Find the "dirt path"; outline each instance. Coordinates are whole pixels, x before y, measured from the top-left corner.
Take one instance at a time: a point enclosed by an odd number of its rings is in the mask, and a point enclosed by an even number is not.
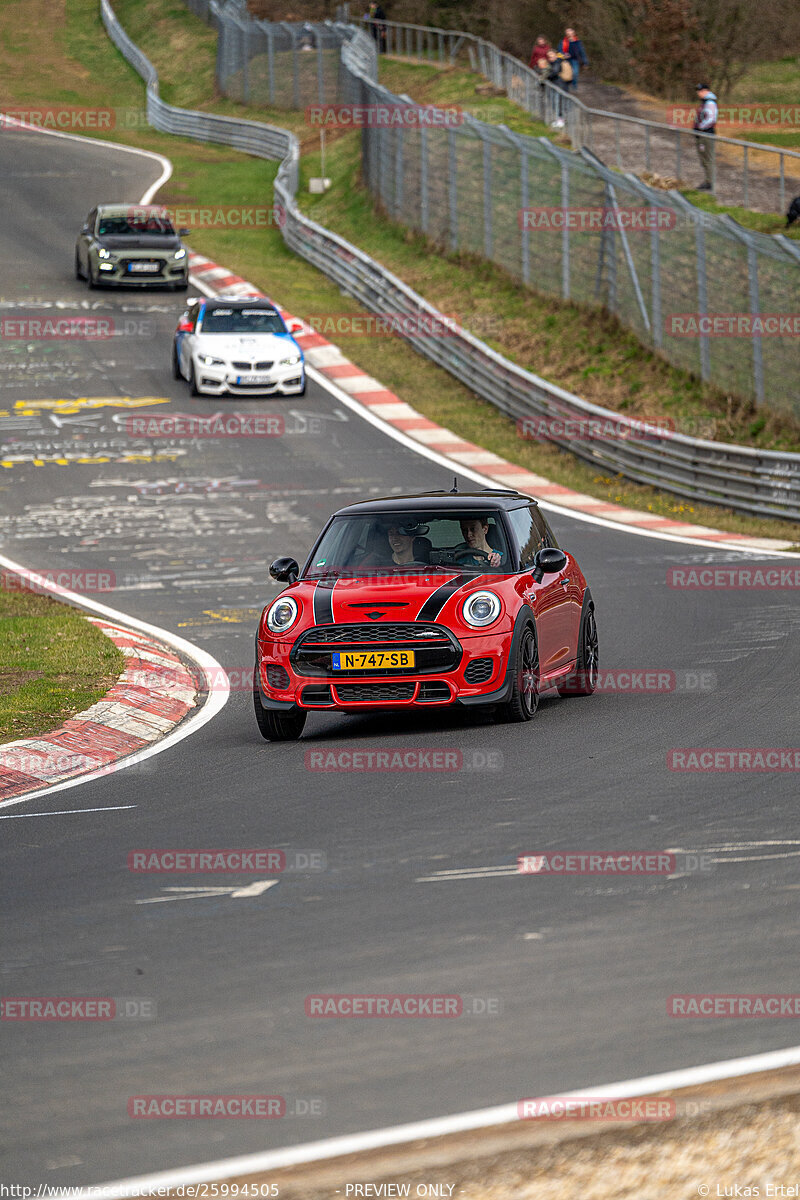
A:
[[[614,120],[593,117],[587,136],[587,145],[604,163],[641,175],[648,171],[685,189],[696,187],[704,178],[693,140],[687,133],[680,136],[680,156],[677,151],[678,135],[673,132],[651,133],[648,148],[643,127],[620,122],[618,139]],[[785,158],[784,204],[780,199],[780,168],[776,156],[767,150],[748,150],[748,175],[746,192],[744,187],[743,152],[734,147],[717,143],[717,201],[727,205],[739,205],[767,213],[784,213],[793,196],[800,194],[800,160]],[[667,104],[597,80],[589,73],[582,73],[579,80],[578,99],[591,108],[664,123],[667,119]],[[690,97],[685,103],[692,108],[695,101]]]

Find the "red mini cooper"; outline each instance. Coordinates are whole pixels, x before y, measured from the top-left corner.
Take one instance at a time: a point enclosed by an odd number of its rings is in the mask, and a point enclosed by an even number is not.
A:
[[[598,667],[598,641],[592,596],[576,560],[560,549],[536,502],[516,491],[432,492],[353,503],[332,515],[301,570],[294,558],[278,558],[270,567],[272,578],[289,584],[263,612],[256,637],[255,712],[261,735],[270,740],[298,739],[311,710],[355,712],[461,706],[491,706],[502,721],[529,721],[537,710],[539,692],[555,686],[562,695],[588,695],[595,690]]]

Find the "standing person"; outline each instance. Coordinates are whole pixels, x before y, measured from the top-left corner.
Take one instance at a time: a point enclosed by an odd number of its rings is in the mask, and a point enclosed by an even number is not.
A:
[[[589,64],[582,42],[577,37],[574,29],[567,28],[559,48],[562,55],[569,60],[572,71],[572,77],[568,84],[568,89],[577,90],[580,67],[588,68]]]
[[[710,89],[708,83],[701,83],[695,86],[700,103],[696,114],[693,128],[698,133],[715,136],[718,113],[717,97]],[[695,136],[696,148],[704,174],[704,182],[698,186],[698,190],[713,190],[713,180],[715,147],[711,136]]]
[[[546,70],[548,53],[551,49],[550,45],[544,37],[541,35],[537,37],[531,52],[529,66],[540,74]]]
[[[565,123],[563,116],[563,101],[560,93],[566,91],[567,84],[561,75],[564,58],[551,49],[547,52],[546,65],[542,78],[559,90],[551,93],[551,98],[553,103],[554,117],[552,124],[553,128],[563,128]]]
[[[371,22],[370,31],[380,53],[386,53],[387,38],[386,27],[383,23],[387,20],[386,14],[379,0],[372,0],[369,6],[368,14]]]

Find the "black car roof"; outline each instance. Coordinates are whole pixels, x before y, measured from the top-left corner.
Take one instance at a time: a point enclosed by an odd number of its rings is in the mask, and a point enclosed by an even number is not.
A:
[[[348,515],[423,510],[427,512],[438,510],[443,512],[468,509],[479,509],[487,511],[509,510],[524,504],[537,504],[536,500],[531,497],[511,490],[495,489],[480,490],[454,493],[441,491],[432,491],[407,495],[398,495],[357,502],[339,509],[334,515]]]
[[[261,308],[268,307],[274,309],[278,312],[277,306],[270,300],[266,297],[228,298],[215,297],[204,299],[204,305],[206,309],[223,308],[239,308],[254,307]]]

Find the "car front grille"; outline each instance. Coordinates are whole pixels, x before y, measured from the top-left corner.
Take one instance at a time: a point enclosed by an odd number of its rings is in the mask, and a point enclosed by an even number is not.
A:
[[[407,701],[413,698],[415,686],[413,682],[403,683],[395,683],[367,684],[339,684],[335,685],[335,691],[340,703],[356,703],[374,701]]]
[[[291,652],[290,659],[297,674],[325,677],[334,681],[345,677],[380,677],[439,673],[454,670],[461,660],[462,652],[460,644],[445,628],[427,623],[357,623],[314,627],[299,637]],[[380,648],[395,649],[402,647],[414,652],[414,666],[389,668],[333,669],[333,654],[338,651],[363,649],[370,651]]]
[[[364,644],[433,641],[449,642],[449,635],[444,628],[429,624],[374,622],[368,624],[364,623],[340,624],[316,627],[308,630],[302,639],[303,643],[312,643],[316,645],[331,644],[357,646]]]
[[[494,666],[494,660],[489,657],[476,659],[470,662],[466,668],[464,674],[465,683],[473,684],[477,684],[485,682],[491,677]]]
[[[232,360],[232,366],[237,369],[244,371],[250,371],[257,370],[262,371],[271,369],[274,365],[274,361],[260,361],[256,362],[248,361],[240,361]]]

